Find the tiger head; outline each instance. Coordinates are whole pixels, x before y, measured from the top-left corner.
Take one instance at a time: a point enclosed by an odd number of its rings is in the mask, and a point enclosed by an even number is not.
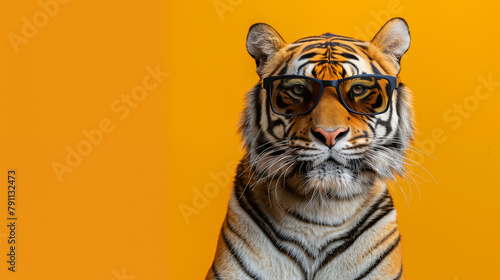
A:
[[[394,175],[404,173],[405,151],[413,136],[413,119],[410,90],[399,79],[401,57],[409,49],[410,37],[408,26],[402,18],[394,18],[386,23],[371,41],[363,41],[330,33],[304,38],[288,45],[271,26],[261,23],[251,26],[247,38],[247,51],[255,59],[260,82],[247,95],[247,103],[241,122],[241,129],[253,177],[262,180],[284,180],[287,186],[303,194],[318,192],[328,196],[351,197],[361,193],[377,179],[394,179]],[[390,79],[372,78],[378,75],[382,77],[392,76],[392,88],[389,84]]]

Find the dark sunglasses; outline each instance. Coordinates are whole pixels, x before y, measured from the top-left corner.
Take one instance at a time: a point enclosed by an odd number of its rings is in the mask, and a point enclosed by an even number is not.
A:
[[[383,113],[387,111],[389,107],[393,92],[397,85],[397,78],[393,76],[374,74],[362,74],[338,80],[322,80],[309,77],[296,75],[274,76],[264,78],[262,82],[262,87],[267,91],[273,112],[280,115],[287,116],[294,116],[306,114],[312,111],[319,102],[325,87],[334,87],[341,103],[349,112],[362,115],[375,115]]]

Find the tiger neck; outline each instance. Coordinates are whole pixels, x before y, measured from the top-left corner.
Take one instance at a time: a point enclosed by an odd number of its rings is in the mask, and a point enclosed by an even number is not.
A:
[[[339,227],[356,222],[356,217],[362,212],[373,205],[381,197],[388,196],[392,205],[392,200],[389,195],[385,184],[381,179],[372,178],[365,181],[366,186],[362,186],[365,191],[349,197],[335,195],[335,192],[325,192],[314,190],[308,192],[300,191],[306,187],[290,180],[290,178],[272,178],[268,179],[256,178],[251,173],[251,169],[242,162],[238,169],[238,175],[235,181],[240,188],[239,197],[244,196],[251,196],[252,200],[259,204],[259,207],[277,222],[291,226],[296,225],[296,221],[314,225]]]

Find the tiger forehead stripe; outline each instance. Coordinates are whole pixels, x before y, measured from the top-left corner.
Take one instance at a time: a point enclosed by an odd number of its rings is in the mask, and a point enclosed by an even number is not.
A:
[[[365,50],[367,49],[367,42],[359,41],[359,40],[346,37],[311,37],[310,36],[311,40],[304,40],[309,38],[307,38],[294,42],[293,44],[299,43],[309,45],[316,45],[313,43],[320,44],[324,44],[331,47],[336,46],[341,46],[346,48],[351,51],[355,51],[355,48],[359,48]]]
[[[314,63],[315,65],[311,73],[313,77],[320,77],[328,73],[332,74],[340,78],[348,77],[348,73],[355,74],[360,74],[364,72],[359,69],[357,62],[362,60],[367,61],[373,60],[368,53],[367,43],[354,39],[350,39],[346,37],[334,36],[332,35],[328,37],[312,37],[315,39],[304,43],[304,39],[298,41],[303,43],[301,48],[295,48],[296,57],[299,62],[296,69],[296,73],[302,73],[307,66]],[[373,72],[379,72],[377,68]],[[288,65],[284,68],[288,69]],[[345,68],[347,64],[350,65]],[[350,67],[351,71],[348,70]]]
[[[331,50],[344,52],[347,51],[355,53],[357,53],[357,52],[353,47],[348,44],[345,44],[341,42],[329,41],[323,41],[325,42],[321,42],[310,45],[307,45],[302,51],[303,53],[309,51],[309,50],[320,49],[329,49]]]
[[[372,59],[369,57],[368,52],[367,43],[359,40],[327,33],[322,36],[316,36],[304,38],[296,41],[286,46],[286,54],[284,58],[285,63],[277,64],[271,72],[269,76],[280,75],[285,75],[289,70],[291,62],[295,60],[308,60],[307,63],[316,62],[325,63],[329,64],[335,61],[339,62],[341,61],[346,62],[352,60],[360,61],[358,57],[371,61]],[[319,49],[323,49],[329,53],[325,54],[318,53]],[[341,69],[341,77],[345,76],[345,70]],[[303,65],[299,67],[298,72],[307,65]],[[374,73],[380,73],[379,69],[374,69]],[[318,58],[317,60],[312,59],[318,54]],[[318,59],[322,56],[323,59]]]

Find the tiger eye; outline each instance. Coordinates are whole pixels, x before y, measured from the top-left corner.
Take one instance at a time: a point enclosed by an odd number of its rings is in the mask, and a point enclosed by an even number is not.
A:
[[[306,87],[303,85],[295,85],[293,88],[293,92],[296,94],[304,94],[306,91]]]
[[[351,90],[353,93],[358,95],[363,93],[367,90],[366,89],[364,86],[360,85],[356,85],[352,87]]]

